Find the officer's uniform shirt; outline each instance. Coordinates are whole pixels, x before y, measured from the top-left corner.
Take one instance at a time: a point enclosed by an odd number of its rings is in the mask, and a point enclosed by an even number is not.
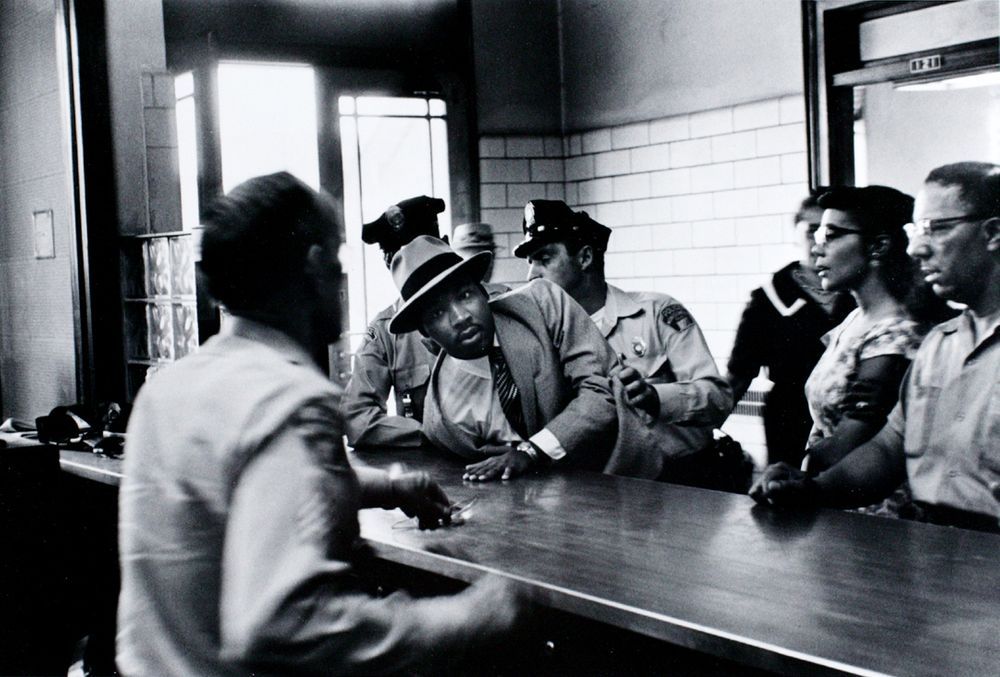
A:
[[[421,422],[430,371],[436,358],[417,331],[396,335],[389,332],[388,324],[398,309],[399,299],[394,304],[381,311],[369,325],[365,339],[355,357],[352,375],[347,387],[343,405],[346,433],[349,444],[354,447],[363,446],[415,447],[421,444]],[[397,416],[388,416],[386,405],[390,389],[394,390]]]
[[[720,374],[699,327],[684,306],[668,295],[652,292],[627,292],[609,284],[604,308],[591,316],[614,351],[624,363],[640,372],[656,390],[660,400],[660,410],[655,423],[664,440],[663,451],[665,458],[681,457],[705,447],[712,439],[712,428],[723,423],[732,409],[732,390]]]

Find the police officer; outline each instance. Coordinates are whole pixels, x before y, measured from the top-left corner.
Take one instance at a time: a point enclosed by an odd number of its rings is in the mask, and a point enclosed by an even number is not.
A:
[[[420,426],[430,370],[435,357],[418,332],[395,335],[388,331],[387,325],[398,309],[399,299],[391,305],[379,312],[369,325],[366,336],[355,357],[352,375],[347,387],[343,406],[348,443],[354,447],[415,447],[421,444]],[[419,235],[439,236],[437,217],[445,208],[444,200],[419,195],[391,206],[377,219],[362,226],[362,240],[368,244],[379,244],[387,267],[398,250]],[[390,389],[394,390],[397,416],[387,416],[387,405]]]
[[[489,223],[479,222],[459,224],[453,229],[450,244],[453,250],[463,258],[467,259],[480,252],[485,251],[495,254],[498,248],[496,244],[492,227]],[[492,277],[493,265],[492,259],[483,276],[483,282],[488,283]]]
[[[604,274],[604,256],[612,230],[590,218],[585,212],[573,212],[563,201],[533,200],[525,205],[523,224],[524,239],[513,251],[514,255],[529,261],[529,279],[545,278],[561,286],[588,312],[624,365],[618,374],[629,403],[654,421],[664,460],[662,479],[672,479],[670,462],[706,448],[712,441],[712,428],[724,422],[732,407],[732,390],[719,373],[699,327],[685,307],[668,295],[654,292],[627,292],[607,283]]]

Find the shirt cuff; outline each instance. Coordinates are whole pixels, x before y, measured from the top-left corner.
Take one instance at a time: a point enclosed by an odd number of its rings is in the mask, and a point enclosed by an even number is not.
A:
[[[689,409],[687,393],[674,383],[658,384],[652,384],[657,394],[659,402],[659,409],[657,420],[670,423],[685,419]]]
[[[554,461],[561,459],[566,455],[566,452],[556,437],[547,428],[543,428],[528,440],[539,448]]]

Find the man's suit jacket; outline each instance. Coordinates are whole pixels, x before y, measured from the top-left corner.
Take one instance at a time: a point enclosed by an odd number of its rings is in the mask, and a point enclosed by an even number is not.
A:
[[[498,342],[519,390],[524,419],[529,437],[545,427],[557,438],[567,455],[565,462],[590,468],[602,468],[615,441],[617,433],[617,414],[609,374],[616,361],[615,355],[585,311],[562,288],[543,280],[536,280],[519,289],[490,300]],[[424,413],[424,433],[436,444],[457,451],[463,446],[442,419],[437,381],[443,356],[439,356],[432,372]]]

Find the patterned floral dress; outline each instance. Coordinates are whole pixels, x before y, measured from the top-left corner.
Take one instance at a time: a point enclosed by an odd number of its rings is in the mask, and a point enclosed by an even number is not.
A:
[[[851,383],[857,376],[860,363],[865,360],[881,356],[900,355],[912,361],[926,332],[924,326],[903,314],[879,320],[862,332],[852,330],[860,319],[861,309],[854,309],[842,323],[823,336],[826,349],[807,381],[804,389],[814,423],[809,439],[810,446],[822,439],[831,436],[843,417],[843,405]],[[910,502],[908,486],[904,484],[885,502],[859,510],[866,513],[898,517],[901,507]]]

